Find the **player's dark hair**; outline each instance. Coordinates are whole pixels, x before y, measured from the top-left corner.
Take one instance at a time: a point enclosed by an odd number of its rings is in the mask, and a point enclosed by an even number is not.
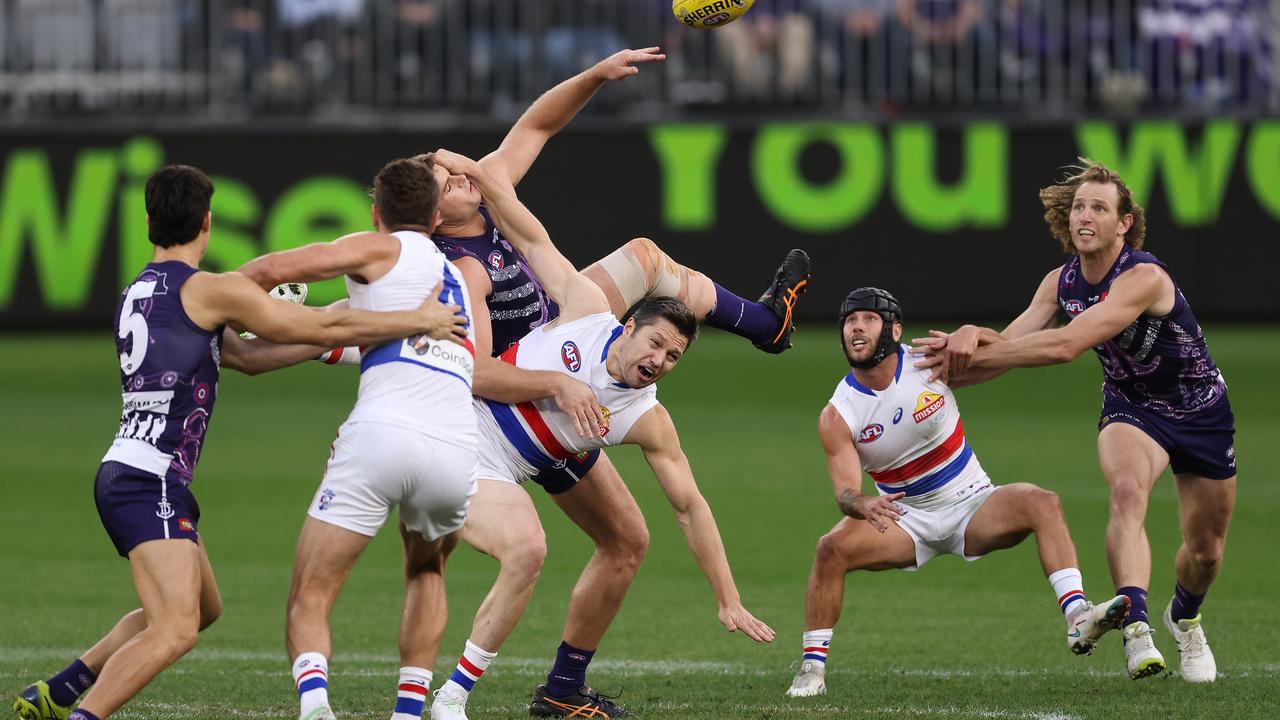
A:
[[[206,215],[209,211],[214,187],[211,181],[200,169],[186,165],[168,165],[156,171],[149,177],[145,186],[145,206],[148,218],[148,239],[158,247],[167,248],[191,242],[199,236]]]
[[[1065,253],[1077,254],[1070,233],[1070,215],[1076,193],[1081,185],[1088,182],[1113,185],[1117,188],[1118,204],[1118,215],[1122,218],[1127,214],[1133,217],[1132,223],[1124,237],[1124,242],[1135,249],[1141,249],[1145,240],[1146,222],[1144,209],[1133,200],[1132,192],[1116,172],[1099,163],[1080,156],[1078,165],[1065,168],[1070,174],[1057,183],[1042,189],[1039,194],[1045,210],[1044,219],[1048,223],[1051,233],[1060,243]]]
[[[698,321],[692,310],[682,301],[674,297],[662,296],[642,299],[628,313],[629,317],[634,320],[637,328],[652,324],[661,319],[669,321],[686,340],[689,346],[698,336]]]
[[[431,228],[431,221],[436,211],[440,193],[440,189],[434,174],[434,162],[431,154],[393,160],[384,165],[375,177],[370,194],[384,226],[390,229],[420,229],[425,232]]]

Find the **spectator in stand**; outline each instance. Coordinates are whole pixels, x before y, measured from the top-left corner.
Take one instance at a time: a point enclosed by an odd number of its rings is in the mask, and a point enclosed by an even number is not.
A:
[[[1151,91],[1157,103],[1187,104],[1212,108],[1249,103],[1269,91],[1272,80],[1272,41],[1276,28],[1265,0],[1142,0],[1138,14],[1139,36],[1143,45]]]
[[[750,100],[767,99],[778,97],[785,100],[814,94],[815,38],[814,20],[807,0],[757,0],[750,13],[733,23],[717,29],[714,38],[718,56],[730,67],[734,96]]]

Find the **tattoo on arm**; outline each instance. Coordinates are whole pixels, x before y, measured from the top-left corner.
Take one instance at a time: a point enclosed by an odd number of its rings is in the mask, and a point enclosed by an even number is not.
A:
[[[842,490],[837,499],[837,503],[842,513],[851,517],[859,517],[855,512],[854,506],[855,502],[859,495],[851,489],[847,488]]]

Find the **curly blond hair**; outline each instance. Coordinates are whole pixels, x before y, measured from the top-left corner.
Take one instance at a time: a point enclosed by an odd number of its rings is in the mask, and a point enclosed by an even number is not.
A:
[[[1079,187],[1087,182],[1116,185],[1119,202],[1118,216],[1132,215],[1133,221],[1124,238],[1125,243],[1136,249],[1142,248],[1145,237],[1146,225],[1145,213],[1142,207],[1134,202],[1131,191],[1117,173],[1103,165],[1079,156],[1077,165],[1064,168],[1070,174],[1058,182],[1040,190],[1039,196],[1045,209],[1044,218],[1053,236],[1059,241],[1064,252],[1070,254],[1077,254],[1071,239],[1069,222],[1074,197]]]

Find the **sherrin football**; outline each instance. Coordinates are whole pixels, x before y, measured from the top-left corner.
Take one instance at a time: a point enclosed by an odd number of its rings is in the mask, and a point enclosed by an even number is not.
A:
[[[724,25],[737,19],[746,13],[754,5],[754,0],[673,0],[672,9],[674,16],[687,26],[698,29],[710,29]]]

